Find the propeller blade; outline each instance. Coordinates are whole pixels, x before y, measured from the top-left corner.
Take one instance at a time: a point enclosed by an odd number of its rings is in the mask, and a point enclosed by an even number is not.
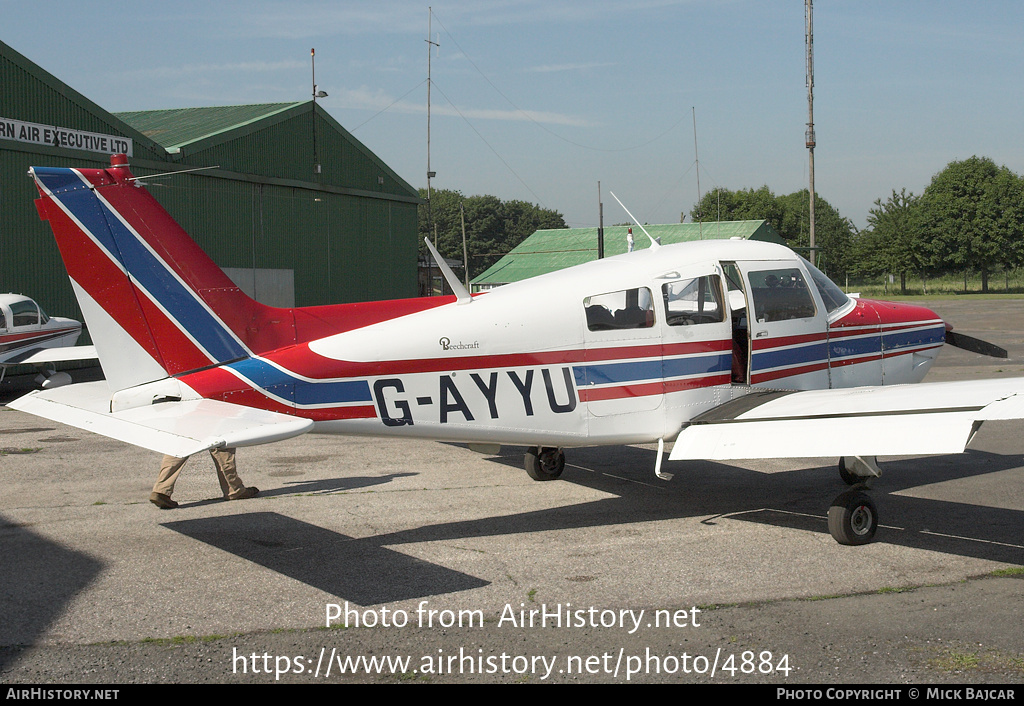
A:
[[[983,340],[952,331],[947,331],[945,337],[945,342],[950,345],[972,352],[996,358],[1008,358],[1008,354],[1006,350]]]

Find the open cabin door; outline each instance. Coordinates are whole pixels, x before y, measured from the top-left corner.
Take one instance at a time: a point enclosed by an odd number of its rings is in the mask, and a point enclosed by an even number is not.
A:
[[[663,368],[666,409],[670,419],[687,419],[726,400],[721,387],[730,383],[735,348],[732,338],[732,325],[726,299],[728,290],[722,268],[716,265],[690,271],[668,273],[660,278],[660,294],[664,305],[663,352]]]
[[[742,275],[746,292],[749,351],[748,381],[753,386],[781,389],[823,389],[829,387],[829,362],[828,335],[826,314],[813,294],[804,269],[796,258],[791,261],[743,261],[735,263]]]

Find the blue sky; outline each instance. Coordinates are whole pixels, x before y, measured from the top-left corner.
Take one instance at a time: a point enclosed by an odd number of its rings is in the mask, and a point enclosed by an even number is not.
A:
[[[676,222],[697,200],[694,117],[701,190],[768,186],[779,195],[808,186],[808,155],[803,142],[807,119],[803,0],[594,0],[326,1],[172,2],[59,2],[44,4],[0,0],[0,39],[110,111],[306,100],[311,96],[310,48],[316,47],[316,76],[326,110],[415,187],[426,187],[428,5],[432,7],[432,38],[441,44],[432,57],[431,165],[434,187],[526,200],[562,212],[570,226],[597,225],[600,180],[607,224],[629,220],[607,192],[614,191],[639,220],[654,223]],[[814,3],[816,191],[861,228],[874,201],[904,187],[918,194],[947,163],[979,154],[1024,175],[1024,2],[994,0],[976,3],[933,0],[818,0]]]

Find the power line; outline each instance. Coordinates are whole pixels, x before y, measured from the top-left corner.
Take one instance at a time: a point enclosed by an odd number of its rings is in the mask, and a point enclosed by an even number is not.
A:
[[[623,148],[604,148],[580,143],[560,135],[532,117],[529,112],[522,109],[492,82],[443,24],[437,16],[433,14],[446,34],[485,81],[513,108],[536,126],[559,140],[580,148],[593,151],[610,153],[625,152],[643,148],[657,141],[674,130],[685,120],[685,115],[660,134],[643,143]]]

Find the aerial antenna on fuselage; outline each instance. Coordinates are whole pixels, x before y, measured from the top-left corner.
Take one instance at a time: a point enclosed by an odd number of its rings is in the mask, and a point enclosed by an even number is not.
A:
[[[450,288],[455,295],[458,304],[466,304],[471,302],[472,298],[469,292],[460,281],[428,238],[424,238],[427,247],[437,264]]]
[[[220,165],[211,165],[213,166],[200,167],[148,175],[134,176],[127,180],[141,183],[145,180],[153,179],[206,170],[218,169]]]
[[[646,230],[643,226],[633,215],[617,197],[613,192],[609,192],[626,212],[634,222],[647,236],[651,243],[651,248],[657,248],[661,246]]]

